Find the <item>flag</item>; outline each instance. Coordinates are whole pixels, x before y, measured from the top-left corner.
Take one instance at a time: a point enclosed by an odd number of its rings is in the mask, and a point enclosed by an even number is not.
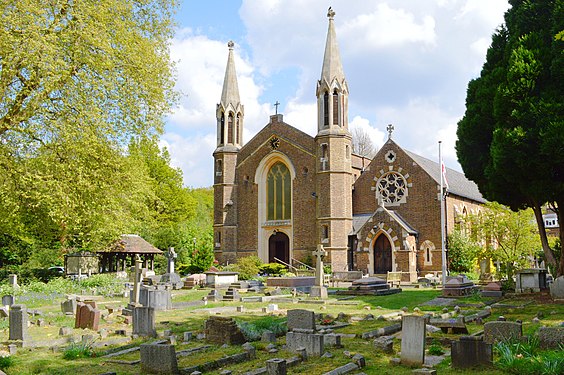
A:
[[[441,177],[443,182],[443,186],[447,189],[445,190],[449,190],[449,186],[446,175],[446,167],[443,160],[441,160]]]

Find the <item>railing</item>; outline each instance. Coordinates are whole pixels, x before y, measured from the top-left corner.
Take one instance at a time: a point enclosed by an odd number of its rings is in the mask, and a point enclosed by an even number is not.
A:
[[[292,272],[296,274],[296,276],[310,276],[315,273],[315,269],[308,265],[297,260],[293,258],[291,258],[290,262],[293,262],[299,265],[302,268],[299,268],[283,261],[275,257],[274,256],[274,261],[281,264],[285,265]]]

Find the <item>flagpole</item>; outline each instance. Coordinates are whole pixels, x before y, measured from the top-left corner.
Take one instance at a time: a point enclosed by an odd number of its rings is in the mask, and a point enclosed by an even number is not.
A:
[[[438,141],[439,149],[439,157],[440,179],[440,203],[441,225],[441,244],[442,266],[442,283],[444,289],[446,282],[447,264],[445,240],[445,207],[444,203],[445,195],[443,191],[443,163],[441,151],[441,145],[442,141]]]

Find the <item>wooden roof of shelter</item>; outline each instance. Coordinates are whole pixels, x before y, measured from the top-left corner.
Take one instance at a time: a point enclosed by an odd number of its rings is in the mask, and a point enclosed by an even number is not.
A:
[[[110,249],[106,252],[117,253],[142,254],[163,254],[163,252],[145,240],[141,237],[137,235],[130,234],[121,235],[120,239],[110,246]]]

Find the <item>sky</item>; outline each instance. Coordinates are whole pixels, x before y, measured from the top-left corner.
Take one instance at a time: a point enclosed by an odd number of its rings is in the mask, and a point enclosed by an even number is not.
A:
[[[464,116],[467,84],[470,80],[479,76],[493,32],[503,23],[503,15],[509,7],[507,0],[370,0],[362,1],[340,0],[183,0],[176,16],[177,28],[171,46],[171,57],[176,66],[177,90],[182,94],[178,105],[168,117],[160,145],[169,149],[173,166],[183,169],[185,186],[196,188],[213,186],[213,152],[216,147],[216,106],[220,99],[228,53],[227,41],[233,40],[240,95],[245,111],[243,141],[247,142],[269,122],[269,116],[275,113],[274,102],[281,102],[277,112],[283,114],[285,122],[315,137],[317,128],[315,87],[320,76],[328,24],[327,10],[330,5],[335,12],[335,25],[342,62],[349,89],[349,128],[360,128],[369,134],[376,147],[381,147],[387,138],[386,125],[392,123],[395,129],[392,137],[401,147],[438,162],[438,141],[442,141],[443,160],[448,167],[462,171],[456,159],[455,147],[457,122]]]

